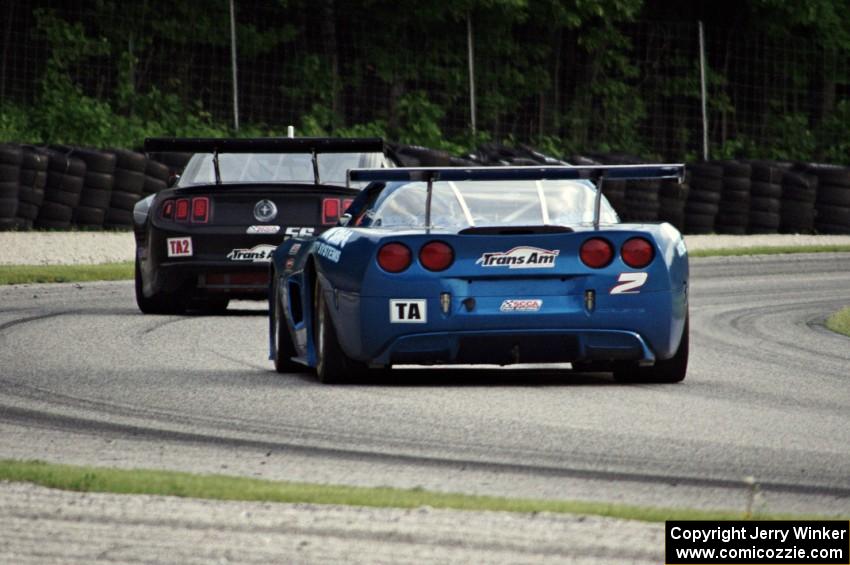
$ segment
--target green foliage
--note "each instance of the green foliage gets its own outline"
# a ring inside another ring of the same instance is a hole
[[[850,135],[848,135],[848,124],[850,124],[850,101],[842,100],[837,104],[834,112],[822,121],[815,133],[815,137],[817,141],[817,158],[825,162],[845,164],[850,164]]]
[[[403,143],[424,145],[430,147],[455,151],[460,149],[445,140],[439,124],[444,115],[443,109],[429,100],[427,94],[422,91],[414,91],[401,97],[397,103],[396,110],[398,114],[399,128],[390,134]]]
[[[298,0],[258,3],[250,12],[237,1],[237,32],[240,66],[264,73],[269,87],[262,102],[277,110],[267,114],[244,107],[240,132],[231,131],[229,112],[210,113],[229,91],[229,1],[211,0],[201,8],[188,0],[132,2],[97,0],[78,10],[66,10],[61,3],[33,0],[34,40],[48,45],[48,60],[38,62],[34,94],[0,102],[0,139],[107,146],[138,147],[147,135],[214,136],[279,134],[292,122],[300,135],[376,136],[462,153],[484,141],[510,139],[533,144],[558,156],[590,151],[617,151],[679,159],[699,151],[701,135],[697,119],[701,91],[697,59],[681,38],[696,36],[692,21],[656,23],[648,32],[633,25],[653,18],[655,6],[640,0],[459,0],[452,2],[361,0],[354,2]],[[731,53],[733,58],[748,57],[754,85],[763,77],[781,77],[785,90],[741,95],[747,87],[728,69],[729,49],[716,41],[709,50],[708,99],[713,157],[755,157],[826,160],[850,164],[850,146],[845,125],[850,122],[850,103],[839,96],[850,80],[845,62],[850,51],[850,4],[833,0],[746,0],[740,7],[717,6],[716,12],[741,14],[741,37],[755,30],[781,42],[803,37],[821,51],[812,65],[812,50],[790,49],[780,57]],[[474,30],[477,133],[474,137],[463,124],[470,124],[466,32],[468,19]],[[646,49],[652,43],[679,46],[670,52]],[[810,93],[818,87],[832,94],[817,102]],[[249,121],[284,115],[278,123],[243,123]],[[167,80],[155,67],[167,62]],[[657,143],[646,132],[661,132]]]
[[[37,139],[32,138],[32,130],[30,125],[29,115],[24,107],[5,101],[0,103],[0,141],[6,141],[22,143],[38,141]]]

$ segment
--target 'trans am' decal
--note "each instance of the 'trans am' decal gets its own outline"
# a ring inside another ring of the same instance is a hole
[[[535,247],[525,246],[519,246],[505,252],[485,252],[475,263],[484,267],[505,267],[513,269],[554,268],[556,264],[556,260],[560,250],[548,250]]]

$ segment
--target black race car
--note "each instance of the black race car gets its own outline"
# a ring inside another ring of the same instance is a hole
[[[189,152],[194,154],[174,186],[141,200],[134,208],[134,228],[137,248],[135,263],[135,287],[137,303],[143,313],[172,314],[190,310],[214,312],[224,310],[233,298],[266,299],[269,285],[269,261],[276,246],[289,237],[317,235],[335,224],[353,198],[360,192],[358,187],[346,186],[347,169],[390,166],[382,139],[304,138],[231,139],[194,139],[152,138],[145,141],[145,152]]]

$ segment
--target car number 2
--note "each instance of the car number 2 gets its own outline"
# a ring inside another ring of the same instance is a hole
[[[632,272],[628,273],[621,273],[618,278],[618,284],[610,290],[610,295],[619,294],[635,294],[640,292],[640,288],[645,284],[648,278],[648,273],[644,272]]]

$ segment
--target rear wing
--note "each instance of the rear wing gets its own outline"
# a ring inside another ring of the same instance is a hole
[[[458,167],[444,168],[436,167],[373,169],[349,169],[347,182],[394,182],[415,181],[427,183],[426,207],[425,225],[430,227],[431,198],[434,181],[490,181],[513,180],[588,180],[596,186],[596,195],[594,207],[594,227],[598,230],[599,224],[603,183],[607,180],[621,180],[670,179],[682,183],[684,179],[685,169],[684,164],[641,164],[633,165],[556,166],[488,167]]]
[[[144,145],[145,152],[227,153],[351,153],[384,152],[384,141],[380,138],[313,138],[309,137],[293,138],[282,138],[146,138]]]
[[[216,184],[222,184],[218,157],[220,153],[269,153],[273,154],[290,153],[298,153],[311,154],[315,183],[320,183],[317,153],[384,153],[385,147],[382,138],[282,138],[147,138],[144,143],[145,153],[160,152],[210,153],[213,157],[213,165]]]

